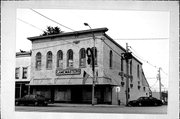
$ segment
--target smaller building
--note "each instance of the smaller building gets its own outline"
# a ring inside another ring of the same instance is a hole
[[[22,52],[17,52],[16,55],[16,61],[15,76],[15,98],[19,98],[24,96],[24,95],[28,94],[28,88],[27,84],[29,84],[30,80],[30,71],[31,65],[30,67],[31,63],[31,52],[29,51],[20,51]]]

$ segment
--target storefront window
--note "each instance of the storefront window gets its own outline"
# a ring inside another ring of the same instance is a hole
[[[80,66],[81,67],[85,67],[86,65],[86,53],[84,48],[80,49],[79,56],[80,54],[80,62],[79,60],[80,64],[79,62]]]
[[[47,61],[46,68],[48,69],[52,69],[52,52],[50,50],[47,54]]]

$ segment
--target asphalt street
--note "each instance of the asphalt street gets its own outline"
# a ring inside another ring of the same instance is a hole
[[[84,104],[50,104],[47,106],[15,106],[15,111],[28,112],[64,112],[81,113],[115,113],[122,114],[126,113],[131,114],[167,114],[167,105],[160,106],[142,107],[128,107],[121,105],[122,106],[114,105],[93,105],[95,106]]]

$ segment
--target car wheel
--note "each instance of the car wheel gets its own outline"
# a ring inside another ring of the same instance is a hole
[[[36,106],[38,106],[38,102],[37,101],[33,104]]]
[[[155,101],[154,106],[158,106],[158,105]]]
[[[17,102],[16,100],[15,105],[18,106],[19,104],[18,100]]]
[[[132,106],[129,104],[127,104],[127,106]]]
[[[142,103],[140,102],[139,101],[138,106],[142,106]]]

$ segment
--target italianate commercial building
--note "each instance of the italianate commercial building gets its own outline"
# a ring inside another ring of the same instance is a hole
[[[31,37],[27,38],[32,42],[31,67],[31,74],[29,86],[34,94],[41,94],[50,99],[54,102],[75,103],[91,103],[92,97],[92,84],[93,78],[92,69],[92,65],[87,63],[86,49],[89,48],[95,49],[95,61],[95,91],[94,95],[95,99],[95,103],[100,104],[118,104],[119,100],[122,104],[126,104],[127,96],[127,90],[128,92],[128,101],[135,99],[141,96],[149,96],[150,91],[149,86],[144,74],[142,67],[142,63],[138,59],[133,56],[128,62],[128,75],[126,70],[127,66],[126,61],[122,58],[122,54],[126,52],[126,49],[125,49],[117,43],[109,36],[105,33],[109,30],[106,28],[99,28],[95,29],[85,30],[80,31],[70,32],[51,35]],[[90,75],[84,79],[84,73]],[[127,76],[128,78],[128,86],[127,83]]]

